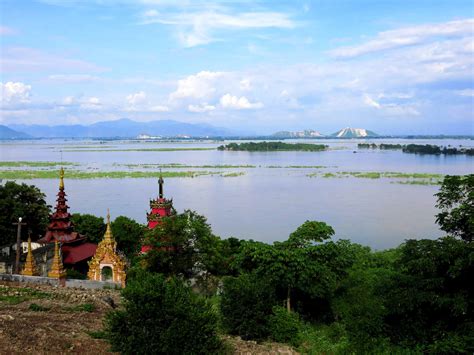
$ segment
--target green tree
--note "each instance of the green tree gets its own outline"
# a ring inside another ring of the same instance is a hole
[[[225,277],[223,280],[223,286],[220,304],[220,308],[223,326],[228,333],[233,335],[237,335],[246,340],[262,340],[268,337],[270,333],[269,318],[272,314],[272,308],[276,303],[275,289],[269,280],[256,274],[243,274],[237,277]]]
[[[199,269],[204,269],[207,261],[202,258],[210,258],[213,251],[213,247],[216,243],[216,237],[212,235],[211,229],[205,218],[192,211],[187,210],[183,213],[170,217],[166,217],[162,219],[162,223],[158,226],[145,232],[145,244],[153,247],[143,257],[145,267],[151,271],[162,273],[166,275],[181,275],[187,278],[194,276]]]
[[[98,217],[90,214],[85,214],[73,213],[71,219],[74,225],[75,231],[83,235],[87,236],[89,240],[93,243],[98,243],[102,240],[106,230],[106,226],[102,217]]]
[[[26,241],[28,230],[31,230],[33,239],[37,239],[40,235],[44,235],[49,220],[50,208],[46,203],[44,194],[35,186],[24,184],[19,184],[9,181],[4,185],[0,185],[0,245],[13,243],[16,239],[17,227],[11,223],[17,222],[20,216],[27,225],[22,227],[22,239]]]
[[[395,344],[413,347],[422,347],[429,353],[474,353],[474,285],[472,281],[474,277],[474,245],[451,237],[446,237],[435,240],[408,240],[400,249],[400,255],[396,262],[397,271],[388,281],[383,283],[382,291],[385,296],[385,307],[387,311],[385,318],[387,334]]]
[[[204,299],[194,293],[177,278],[166,278],[162,275],[140,271],[129,280],[127,286],[122,292],[124,300],[124,309],[110,312],[107,316],[106,321],[107,334],[113,350],[125,354],[216,354],[222,352],[222,343],[217,334],[217,317],[212,308]]]
[[[472,242],[474,237],[474,174],[463,176],[446,176],[441,186],[440,191],[436,195],[438,199],[436,207],[442,210],[436,217],[436,221],[440,226],[442,230],[446,231],[450,235],[459,237],[465,241]]]
[[[351,262],[351,257],[347,252],[349,243],[345,241],[331,242],[319,245],[315,243],[328,239],[334,234],[334,230],[323,222],[307,221],[292,233],[286,242],[277,242],[272,245],[250,241],[245,243],[242,248],[242,252],[237,259],[242,270],[250,271],[254,270],[258,273],[270,278],[280,287],[285,289],[286,309],[290,312],[292,307],[292,293],[296,289],[312,297],[324,297],[335,289],[338,276]]]
[[[134,220],[124,216],[118,216],[111,224],[112,231],[115,239],[117,242],[117,246],[118,250],[122,251],[129,259],[133,258],[140,250],[140,246],[142,242],[144,234],[144,226],[141,225]]]

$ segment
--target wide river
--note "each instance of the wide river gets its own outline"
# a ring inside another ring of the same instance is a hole
[[[212,150],[158,151],[142,151],[153,148],[215,148],[223,142],[185,142],[169,143],[126,141],[112,141],[102,142],[86,140],[47,140],[7,142],[0,143],[0,161],[35,161],[72,162],[80,164],[73,167],[67,166],[65,182],[71,214],[77,212],[105,216],[108,207],[113,218],[119,215],[127,216],[145,224],[150,199],[157,197],[158,187],[156,178],[130,178],[72,179],[67,177],[67,169],[91,171],[154,171],[159,167],[135,165],[142,164],[181,164],[193,167],[163,169],[163,171],[188,171],[197,170],[220,173],[195,177],[165,178],[165,196],[173,199],[175,208],[179,211],[190,209],[206,216],[215,234],[225,237],[231,236],[268,242],[285,240],[291,232],[306,220],[324,221],[335,228],[337,238],[342,238],[378,249],[390,248],[398,245],[408,238],[434,238],[444,235],[435,222],[437,185],[414,183],[427,180],[384,178],[373,179],[356,177],[346,172],[380,172],[446,174],[466,174],[474,172],[474,158],[463,155],[451,156],[418,155],[378,149],[357,149],[357,143],[429,144],[473,147],[474,140],[424,140],[378,139],[374,140],[319,140],[306,142],[329,145],[331,150],[320,152],[236,152]],[[17,180],[36,185],[46,194],[48,204],[54,205],[58,186],[57,179]],[[216,165],[253,166],[249,167],[208,167]],[[22,170],[39,168],[24,167],[8,168],[2,170],[13,169]]]

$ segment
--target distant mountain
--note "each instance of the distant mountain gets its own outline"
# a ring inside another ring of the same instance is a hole
[[[273,134],[272,133],[272,137],[283,138],[309,138],[320,137],[324,137],[324,135],[317,131],[313,130],[305,130],[301,131],[280,131]]]
[[[342,129],[335,133],[331,134],[332,137],[345,138],[351,138],[378,137],[379,135],[372,131],[364,129],[358,128],[351,128],[347,127]]]
[[[32,138],[27,134],[14,130],[6,126],[2,125],[0,125],[0,139],[17,139]]]
[[[147,122],[139,122],[127,119],[118,119],[120,120],[99,122],[89,125],[60,125],[56,126],[38,125],[9,125],[12,129],[19,130],[37,138],[134,138],[141,135],[168,137],[185,136],[195,137],[218,136],[229,136],[234,133],[226,129],[206,124],[195,124],[180,122],[172,120],[159,120]]]

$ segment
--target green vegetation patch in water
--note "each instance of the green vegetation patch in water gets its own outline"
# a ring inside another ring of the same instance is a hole
[[[80,165],[78,163],[68,162],[61,162],[39,161],[0,161],[0,167],[47,167],[68,166],[76,166]]]
[[[268,142],[265,141],[256,143],[252,142],[236,144],[238,143],[231,143],[224,146],[224,145],[218,147],[217,150],[238,151],[300,151],[306,151],[310,152],[321,151],[326,150],[329,146],[320,144],[298,143],[294,143],[272,142]]]
[[[119,166],[125,166],[129,168],[142,168],[146,169],[161,168],[175,168],[179,169],[184,168],[200,168],[209,169],[211,168],[222,169],[249,168],[256,168],[256,165],[227,165],[223,164],[211,165],[189,165],[177,163],[168,163],[166,164],[113,164]]]
[[[150,171],[145,172],[139,171],[66,171],[66,178],[71,179],[89,179],[112,178],[116,179],[127,178],[156,178],[160,176],[160,173],[164,178],[187,177],[195,177],[205,175],[218,175],[222,173],[218,171],[165,171],[161,173],[159,171],[154,172]],[[59,174],[55,171],[25,170],[4,170],[0,172],[0,179],[57,179]]]

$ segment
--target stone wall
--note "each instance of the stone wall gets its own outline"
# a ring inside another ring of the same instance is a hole
[[[39,284],[55,286],[61,286],[61,285],[58,279],[46,277],[38,276],[29,276],[13,274],[0,274],[0,281],[13,282],[28,284]],[[65,287],[73,288],[92,289],[114,289],[121,288],[121,285],[118,283],[99,281],[86,280],[72,279],[65,279]]]

